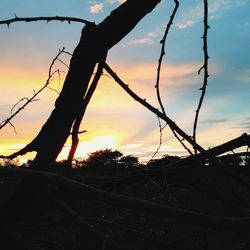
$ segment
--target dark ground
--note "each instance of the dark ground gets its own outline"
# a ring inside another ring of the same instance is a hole
[[[35,250],[41,249],[45,250],[110,249],[161,249],[224,250],[237,250],[250,249],[250,224],[246,227],[250,209],[250,200],[249,196],[250,186],[250,170],[248,162],[248,158],[244,161],[236,157],[220,158],[220,164],[191,163],[172,168],[169,164],[179,159],[172,157],[167,159],[157,160],[146,166],[122,166],[114,163],[103,166],[92,166],[69,169],[60,166],[53,168],[51,172],[106,191],[110,194],[120,194],[149,201],[157,205],[166,205],[208,215],[213,219],[218,218],[217,225],[210,226],[196,218],[187,223],[185,217],[164,215],[160,213],[144,210],[144,213],[137,205],[132,209],[131,205],[118,204],[114,205],[109,198],[103,200],[98,196],[85,195],[83,191],[69,189],[52,181],[38,181],[34,178],[16,177],[0,172],[1,217],[0,236],[0,249],[4,250],[15,249]],[[224,217],[231,218],[237,218],[244,217],[242,224],[234,221],[229,226],[221,224],[219,220]]]

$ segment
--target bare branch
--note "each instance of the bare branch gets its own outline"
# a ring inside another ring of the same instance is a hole
[[[162,145],[162,140],[163,132],[162,134],[163,129],[168,125],[166,124],[162,127],[160,118],[158,117],[160,116],[157,116],[158,120],[159,130],[160,137],[159,140],[159,144],[155,152],[152,156],[150,160],[149,161],[149,162],[153,160],[154,158],[158,153]]]
[[[208,61],[209,57],[208,55],[207,36],[209,27],[208,22],[208,1],[206,0],[204,0],[204,21],[203,19],[204,25],[204,33],[202,38],[203,40],[203,46],[204,58],[204,62],[203,66],[199,69],[198,74],[203,70],[204,72],[203,86],[199,89],[202,91],[198,105],[196,112],[193,129],[193,138],[195,142],[196,140],[196,134],[198,119],[200,111],[204,98],[208,81],[209,74],[208,73]],[[194,148],[195,154],[197,154],[197,150],[195,149]]]
[[[176,13],[179,6],[179,2],[176,0],[174,0],[175,4],[175,7],[170,17],[170,19],[166,27],[165,32],[161,41],[159,42],[162,44],[160,56],[158,62],[157,75],[155,89],[156,87],[157,97],[157,98],[163,114],[166,116],[165,110],[163,105],[162,102],[160,92],[160,74],[162,62],[163,58],[165,54],[165,47],[167,36],[169,32],[170,28],[172,24]],[[165,126],[162,128],[160,120],[158,116],[157,116],[159,123],[160,140],[159,143],[158,147],[153,155],[150,160],[150,161],[156,156],[160,149],[162,145],[162,132],[165,127]]]
[[[30,100],[26,97],[23,98],[21,98],[16,104],[15,103],[11,109],[10,113],[12,114],[14,109],[15,109],[18,104],[26,100],[26,101]]]
[[[174,18],[179,6],[179,2],[176,0],[174,0],[175,4],[174,10],[173,11],[170,17],[170,19],[166,27],[164,35],[161,41],[160,42],[162,45],[160,56],[158,61],[157,76],[155,88],[156,88],[158,101],[159,103],[163,114],[166,115],[163,104],[162,103],[160,93],[160,76],[162,61],[165,54],[165,47],[167,36],[171,27],[171,26],[173,23]]]
[[[186,139],[181,139],[178,135],[173,129],[172,131],[173,133],[176,138],[181,144],[188,152],[190,155],[193,155],[192,151],[187,147],[183,141]]]
[[[15,126],[12,124],[13,123],[9,121],[9,123],[13,129],[15,133],[16,135],[17,133]]]
[[[56,59],[63,64],[63,65],[69,69],[69,67],[64,61],[59,58]]]
[[[84,115],[89,102],[96,88],[100,78],[102,76],[103,70],[103,63],[105,62],[106,58],[106,53],[101,60],[104,61],[100,64],[99,62],[98,66],[97,71],[85,97],[84,96],[83,102],[81,106],[81,110],[78,111],[76,119],[73,125],[72,136],[72,142],[70,151],[68,155],[68,162],[72,162],[73,158],[79,142],[79,138],[78,137],[80,125],[82,121]]]
[[[151,105],[144,99],[143,99],[140,97],[128,87],[128,84],[125,84],[109,66],[105,63],[104,63],[103,67],[113,78],[132,98],[144,106],[163,120],[169,125],[170,129],[175,131],[177,133],[187,141],[195,148],[199,151],[201,152],[205,152],[205,149],[204,149],[198,144],[188,135],[172,121],[169,117],[165,115],[157,109]]]
[[[88,21],[84,19],[72,17],[57,16],[47,17],[17,17],[15,14],[15,18],[9,19],[4,20],[0,21],[0,25],[6,24],[9,27],[10,24],[17,22],[31,22],[42,21],[46,21],[47,23],[53,21],[58,21],[63,22],[65,21],[69,23],[74,22],[86,24],[95,24],[92,22]]]
[[[32,97],[30,98],[25,97],[20,100],[15,104],[14,105],[11,110],[12,115],[0,123],[0,130],[4,127],[9,123],[13,128],[13,124],[11,123],[10,123],[12,119],[26,107],[29,103],[37,101],[36,97],[46,88],[48,88],[49,83],[51,82],[51,78],[52,78],[54,74],[58,72],[58,70],[52,72],[52,69],[56,61],[61,54],[64,53],[64,47],[61,51],[60,49],[58,53],[51,63],[49,69],[48,77],[45,84],[40,90],[36,92],[34,90],[34,93]],[[25,101],[26,99],[26,102],[21,106],[13,113],[12,113],[14,109],[20,102]]]

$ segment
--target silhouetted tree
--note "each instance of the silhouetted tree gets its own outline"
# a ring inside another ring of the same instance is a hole
[[[119,161],[120,165],[121,165],[126,168],[136,167],[139,166],[139,162],[138,157],[136,157],[132,155],[129,155],[121,157]]]
[[[111,166],[115,164],[117,165],[119,161],[123,154],[117,150],[112,151],[111,149],[103,149],[105,150],[100,150],[93,152],[89,154],[87,159],[84,161],[84,165],[87,166],[93,166],[100,167]]]

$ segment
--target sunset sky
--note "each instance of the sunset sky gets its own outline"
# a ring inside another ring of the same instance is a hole
[[[215,146],[250,131],[250,27],[250,0],[209,0],[209,24],[211,28],[208,33],[209,69],[210,75],[205,98],[200,115],[197,133],[197,142],[205,148]],[[17,23],[11,24],[9,28],[5,25],[0,26],[0,122],[9,116],[13,105],[23,97],[30,97],[43,86],[47,79],[49,65],[60,49],[64,47],[71,53],[78,43],[83,25],[78,23],[54,22]],[[81,129],[86,129],[87,133],[80,135],[80,143],[76,156],[85,157],[87,153],[103,148],[117,149],[124,153],[138,156],[142,161],[150,159],[159,145],[159,127],[157,117],[138,103],[133,100],[108,76],[104,74],[88,108]],[[180,6],[166,44],[166,54],[164,58],[160,85],[162,98],[167,115],[179,125],[187,134],[192,135],[193,122],[200,95],[200,88],[203,82],[203,75],[198,75],[198,70],[203,64],[202,38],[203,30],[203,0],[180,1]],[[155,87],[157,65],[161,47],[160,41],[174,5],[174,1],[162,0],[155,10],[145,17],[127,37],[109,51],[107,63],[137,94],[158,108]],[[13,18],[15,14],[19,17],[50,16],[67,16],[83,18],[98,24],[124,0],[71,0],[45,0],[41,1],[27,0],[0,0],[0,20]],[[35,137],[53,109],[54,102],[58,95],[54,90],[46,89],[38,98],[39,100],[32,103],[12,121],[16,131],[9,124],[0,131],[0,154],[9,154],[21,148]],[[158,157],[165,154],[184,155],[185,151],[167,127],[163,132],[163,143]],[[53,68],[62,70],[60,82],[56,75],[50,86],[60,91],[67,68],[58,61]],[[61,58],[65,63],[69,62],[70,57],[64,54]],[[65,156],[68,148],[66,145],[60,158]],[[23,160],[33,156],[28,154]]]

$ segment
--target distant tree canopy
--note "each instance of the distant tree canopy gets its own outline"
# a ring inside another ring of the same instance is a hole
[[[180,160],[180,157],[177,156],[165,155],[163,156],[159,159],[154,159],[150,161],[149,161],[147,165],[151,167],[158,166],[156,167],[162,166],[166,166],[179,160]]]
[[[137,157],[130,155],[124,156],[121,152],[117,150],[107,149],[103,149],[91,153],[89,154],[87,159],[82,161],[82,165],[81,163],[80,166],[85,167],[121,167],[125,168],[130,167],[136,167],[139,165],[139,161]]]

